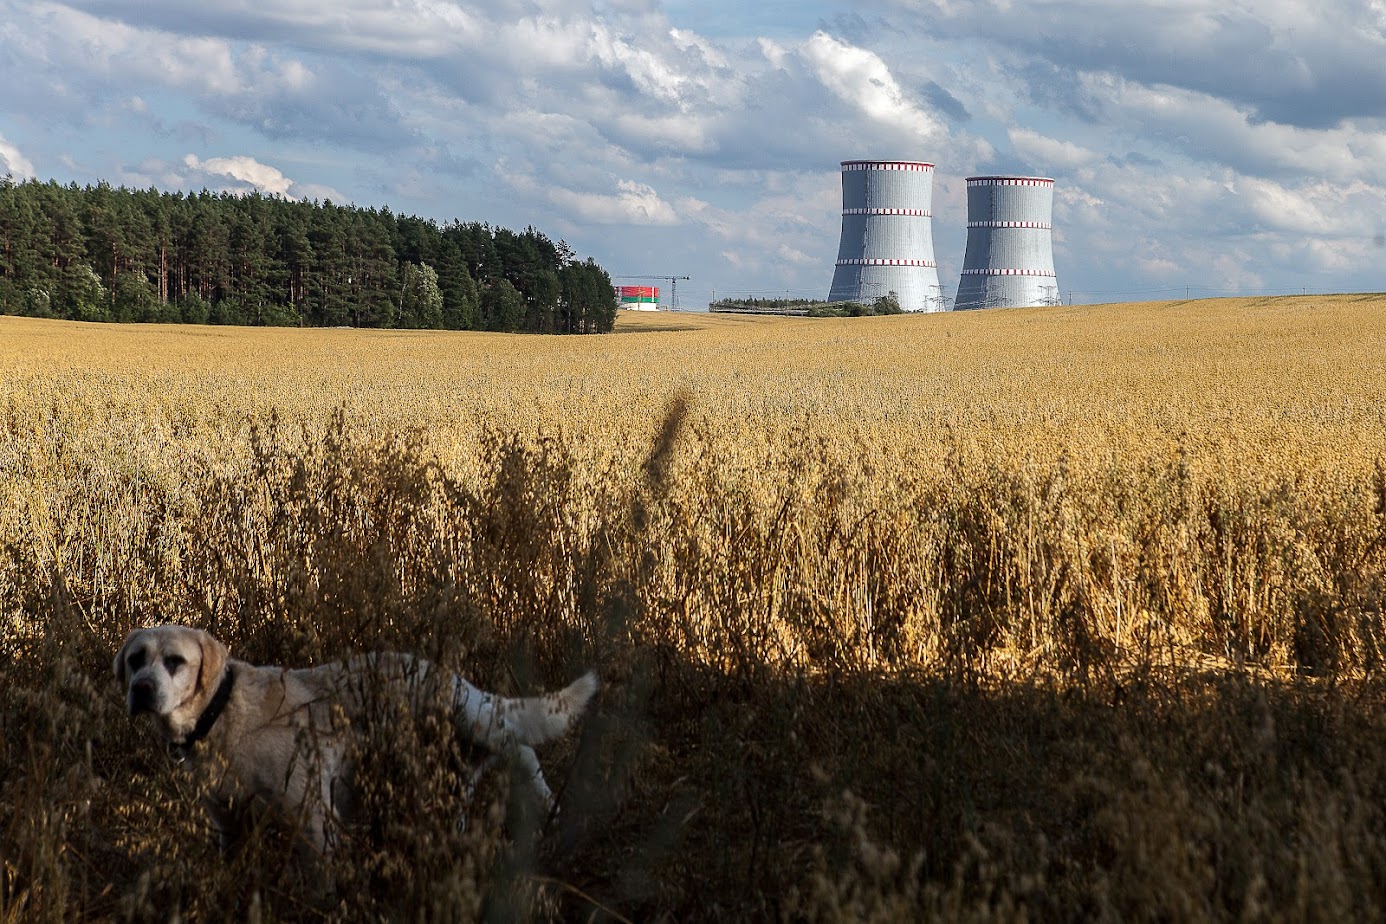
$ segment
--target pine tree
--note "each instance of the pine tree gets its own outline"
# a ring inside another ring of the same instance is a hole
[[[396,216],[386,209],[364,209],[253,194],[181,193],[31,181],[19,183],[8,177],[0,181],[0,312],[90,320],[384,326],[549,332],[600,329],[609,280],[591,261],[578,265],[571,249],[531,227],[519,233],[479,223],[440,225],[414,216]]]

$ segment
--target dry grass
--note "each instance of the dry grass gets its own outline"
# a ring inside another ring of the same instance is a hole
[[[1113,306],[845,320],[626,315],[610,338],[530,338],[480,334],[107,327],[0,319],[0,920],[191,918],[783,918],[788,920],[1245,918],[1301,920],[1383,916],[1385,748],[1379,702],[1386,578],[1386,297],[1346,296]],[[520,816],[503,825],[504,785],[485,793],[463,835],[445,820],[461,808],[436,734],[395,719],[369,736],[375,816],[339,856],[340,903],[306,903],[275,831],[230,864],[217,857],[196,807],[197,783],[169,766],[148,733],[131,733],[107,664],[125,630],[159,620],[209,627],[253,662],[303,664],[366,648],[405,647],[459,666],[480,683],[511,691],[554,685],[593,663],[611,683],[581,738],[546,756],[552,780],[567,780],[562,824],[535,834]]]

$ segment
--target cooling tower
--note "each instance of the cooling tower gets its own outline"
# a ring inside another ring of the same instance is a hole
[[[968,177],[968,232],[964,263],[954,305],[957,310],[982,308],[1057,305],[1060,301],[1052,253],[1052,209],[1054,180],[1048,178],[1005,176]]]
[[[843,161],[841,167],[843,205],[839,251],[828,300],[868,303],[894,292],[905,311],[943,311],[932,240],[931,211],[933,164],[909,161]]]

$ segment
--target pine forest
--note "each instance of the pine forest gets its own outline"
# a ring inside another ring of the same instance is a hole
[[[591,259],[579,260],[570,248],[529,226],[522,233],[477,222],[446,224],[378,209],[228,192],[183,193],[33,181],[0,178],[0,313],[72,320],[281,326],[452,329],[545,333],[609,332],[617,308],[608,273]]]

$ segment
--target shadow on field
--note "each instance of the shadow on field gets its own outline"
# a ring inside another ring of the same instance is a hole
[[[369,829],[348,834],[336,872],[351,888],[327,903],[306,900],[282,832],[261,831],[238,857],[221,858],[196,801],[197,782],[167,761],[151,733],[132,729],[105,674],[108,646],[59,607],[45,629],[8,644],[0,681],[1,909],[12,920],[166,919],[175,908],[189,918],[338,919],[780,920],[1205,919],[1366,920],[1384,907],[1386,756],[1378,692],[1197,675],[1124,687],[1066,691],[1029,683],[991,687],[927,676],[742,677],[734,680],[657,649],[632,659],[576,742],[544,755],[564,813],[536,837],[504,810],[504,785],[484,788],[462,833],[444,811],[457,780],[401,769],[393,751],[371,767],[390,785]],[[388,742],[418,741],[396,723]]]
[[[609,881],[590,881],[585,889],[642,918],[668,911],[675,920],[725,915],[815,920],[1010,919],[1162,919],[1355,918],[1382,907],[1381,726],[1375,707],[1336,691],[1255,683],[1239,678],[1190,678],[1131,690],[1067,691],[1027,684],[987,688],[931,677],[847,676],[816,681],[769,679],[730,684],[724,677],[668,673],[660,681],[664,696],[650,707],[663,746],[616,825],[636,823],[619,840],[641,845]]]
[[[188,467],[167,484],[64,481],[49,497],[62,542],[0,536],[0,921],[149,920],[790,920],[1340,920],[1378,918],[1386,903],[1386,742],[1380,683],[1322,677],[1281,682],[1231,668],[1212,674],[1127,664],[1002,678],[970,657],[900,658],[887,669],[855,648],[857,638],[906,646],[904,590],[866,583],[881,621],[862,637],[831,622],[838,604],[788,585],[812,546],[787,544],[803,527],[785,512],[682,527],[701,509],[732,509],[755,486],[675,480],[688,403],[674,402],[633,482],[586,480],[561,442],[490,433],[477,476],[444,474],[410,439],[357,440],[342,415],[321,434],[287,436],[272,417],[257,429],[246,471]],[[499,773],[468,804],[460,792],[469,754],[424,717],[384,713],[362,728],[363,825],[340,833],[335,895],[321,899],[291,858],[293,831],[259,828],[235,855],[222,857],[197,800],[202,781],[172,763],[151,730],[127,719],[109,664],[126,630],[166,620],[209,629],[247,661],[302,666],[366,650],[406,649],[461,671],[482,687],[512,694],[557,687],[591,665],[604,679],[600,700],[579,734],[540,755],[563,809],[556,821],[527,817]],[[1078,623],[1061,650],[1097,660],[1112,649],[1087,642],[1088,618],[1056,569],[1049,595],[1060,618]],[[966,620],[1007,600],[969,571],[954,602],[964,643],[991,638]],[[827,562],[906,547],[883,527],[851,546],[833,520],[821,534]]]

